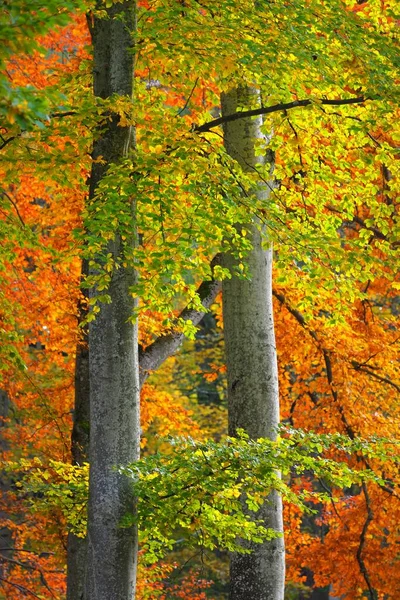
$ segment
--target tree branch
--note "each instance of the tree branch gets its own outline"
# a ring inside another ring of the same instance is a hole
[[[17,214],[18,218],[21,223],[23,227],[25,227],[25,223],[19,211],[18,207],[16,203],[10,195],[3,189],[1,189],[0,192],[0,194],[6,197],[12,205],[14,208]]]
[[[140,388],[144,384],[151,371],[155,370],[170,356],[179,348],[185,337],[183,333],[179,332],[173,332],[159,337],[144,350],[141,350],[139,354],[139,370]],[[221,282],[213,279],[209,281],[204,281],[198,288],[197,292],[205,311],[188,308],[187,307],[180,313],[179,318],[185,321],[191,321],[194,325],[198,324],[214,301],[221,288]],[[221,254],[217,254],[211,262],[211,269],[220,264]]]
[[[316,343],[322,354],[324,359],[326,375],[332,397],[337,407],[346,432],[351,440],[355,440],[355,433],[348,421],[343,408],[339,400],[333,377],[332,363],[329,350],[322,345],[316,332],[309,328],[303,315],[298,310],[293,308],[288,304],[284,295],[273,290],[273,294],[279,301],[297,321],[309,334]]]
[[[39,596],[35,593],[21,584],[15,583],[1,576],[0,577],[0,581],[2,581],[6,584],[11,586],[17,589],[24,595],[28,595],[28,594],[39,600],[41,600]]]
[[[354,430],[348,421],[343,408],[339,401],[337,390],[334,385],[332,365],[329,351],[322,345],[316,332],[309,328],[305,318],[300,312],[289,305],[284,295],[273,289],[273,294],[276,298],[308,333],[313,339],[322,353],[324,358],[326,375],[330,388],[332,396],[338,408],[346,432],[350,439],[354,440],[356,436]],[[355,361],[351,361],[352,367],[357,371],[362,371],[380,381],[391,385],[400,392],[400,386],[389,379],[378,375],[372,369],[366,365]],[[392,489],[388,485],[380,483],[379,486],[385,492],[399,499],[399,495]],[[368,469],[373,470],[368,461],[365,457],[360,457],[356,455],[358,461],[362,461]],[[296,401],[293,401],[291,409],[291,423],[293,426],[293,412]]]
[[[367,517],[364,523],[360,537],[360,542],[358,547],[356,556],[359,565],[360,571],[363,577],[368,588],[370,600],[376,600],[377,596],[376,592],[371,583],[368,571],[362,556],[363,548],[364,548],[367,531],[369,526],[373,519],[373,513],[367,488],[364,480],[362,486],[363,491],[366,503],[367,513]]]
[[[190,93],[183,107],[178,111],[177,116],[180,116],[186,109],[194,92],[196,87],[199,80],[199,77],[197,77]]]
[[[390,242],[389,237],[381,232],[378,228],[372,225],[367,225],[365,221],[357,215],[352,215],[351,220],[344,219],[343,222],[346,227],[354,223],[360,226],[360,227],[369,231],[373,234],[373,237],[383,241],[388,241],[393,249],[400,245],[399,241]],[[331,205],[326,205],[326,207],[329,211],[333,212],[342,216],[342,211],[336,208]]]
[[[386,383],[391,386],[395,389],[400,393],[400,386],[387,377],[378,374],[372,369],[374,368],[367,365],[363,364],[356,361],[351,361],[351,364],[354,370],[363,372],[373,378],[383,383]]]
[[[3,136],[1,136],[2,142],[1,147],[0,145],[0,150],[2,150],[7,144],[11,142],[19,136],[12,136],[6,139],[5,140]]]
[[[263,107],[251,110],[241,111],[228,115],[223,116],[211,121],[205,123],[201,125],[194,126],[193,131],[197,133],[207,132],[216,127],[225,123],[245,118],[262,115],[270,114],[275,112],[284,111],[299,107],[305,107],[313,104],[317,105],[340,106],[344,105],[361,104],[370,98],[362,96],[352,98],[331,100],[327,99],[322,99],[314,100],[310,99],[296,100],[286,103],[281,103],[267,107]]]
[[[51,118],[62,118],[70,116],[74,116],[78,114],[77,111],[71,110],[72,111],[58,112],[52,113],[48,116]]]

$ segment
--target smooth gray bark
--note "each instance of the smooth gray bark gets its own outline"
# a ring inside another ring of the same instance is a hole
[[[132,600],[135,596],[137,534],[134,528],[121,528],[121,518],[133,510],[135,501],[129,479],[118,474],[115,468],[137,460],[139,453],[139,395],[137,326],[130,321],[136,304],[130,291],[136,280],[135,268],[122,266],[114,270],[108,292],[112,303],[102,305],[99,313],[89,328],[90,411],[90,473],[88,515],[88,543],[86,589],[86,600]],[[108,18],[101,19],[93,17],[92,32],[94,59],[94,94],[101,98],[107,98],[114,94],[133,97],[133,36],[135,29],[135,3],[130,0],[114,4],[106,10]],[[94,142],[93,159],[102,156],[103,161],[93,163],[90,181],[90,198],[95,197],[97,187],[110,164],[116,163],[127,154],[132,145],[133,133],[131,127],[120,127],[118,116],[111,114]],[[118,263],[123,253],[123,245],[118,230],[109,244],[107,250]],[[131,244],[135,243],[136,233],[132,231]],[[90,296],[96,295],[96,289],[91,289]],[[132,224],[135,217],[132,203]]]
[[[75,392],[74,421],[71,439],[72,455],[73,464],[81,464],[89,459],[89,439],[90,435],[89,422],[89,354],[87,337],[85,333],[77,349],[77,353],[75,369]],[[83,600],[85,596],[87,541],[69,532],[68,538],[67,565],[67,600]],[[140,389],[152,370],[155,370],[170,356],[178,349],[185,336],[179,332],[172,332],[167,335],[158,337],[150,346],[140,352],[139,364],[140,368]],[[195,324],[199,323],[215,299],[221,288],[221,282],[212,279],[201,284],[198,289],[198,293],[205,311],[197,311],[193,309],[185,308],[179,316],[183,319],[189,319]],[[84,304],[79,307],[80,323],[86,317],[86,305]],[[211,263],[211,269],[220,262],[221,256],[217,255]],[[82,270],[84,277],[87,267],[87,261],[84,259]]]
[[[279,421],[279,401],[278,376],[272,301],[272,244],[264,250],[259,223],[255,222],[247,228],[252,248],[247,258],[249,279],[242,279],[236,276],[223,282],[223,310],[228,382],[229,433],[234,436],[238,428],[244,429],[254,439],[262,437],[274,439]],[[283,536],[260,544],[242,543],[253,551],[249,555],[232,554],[230,568],[230,600],[283,600],[285,569]],[[224,143],[229,154],[238,161],[244,171],[253,171],[256,165],[267,161],[267,141],[261,132],[262,118],[232,120],[224,124]],[[238,88],[222,96],[222,115],[230,115],[258,102],[258,93],[250,88]],[[264,521],[266,527],[283,533],[282,502],[278,493],[272,492],[255,517]],[[273,184],[271,180],[271,186],[261,183],[256,192],[258,198],[267,201]],[[232,272],[236,261],[232,255],[225,255],[224,263]],[[255,144],[261,140],[264,144],[263,156],[256,156]]]

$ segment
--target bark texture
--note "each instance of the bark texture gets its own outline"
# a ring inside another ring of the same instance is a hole
[[[133,510],[135,501],[129,480],[116,472],[115,467],[136,461],[139,454],[139,394],[137,326],[130,321],[135,305],[130,289],[135,284],[136,274],[134,268],[122,266],[114,270],[108,291],[112,303],[101,305],[101,310],[89,328],[90,411],[90,473],[88,519],[88,543],[86,589],[86,600],[132,600],[135,596],[137,536],[135,529],[121,527],[121,518]],[[116,4],[107,9],[107,18],[101,19],[95,17],[91,24],[94,56],[94,94],[101,98],[107,98],[114,94],[133,97],[133,36],[135,29],[135,3],[130,0]],[[111,114],[94,143],[93,158],[103,157],[103,161],[93,163],[90,181],[90,199],[95,196],[97,187],[110,164],[116,163],[127,154],[132,145],[133,133],[131,127],[120,127],[118,116]],[[121,237],[117,230],[114,237],[107,249],[117,263],[123,252]],[[133,230],[131,244],[135,243],[136,234]],[[134,206],[131,205],[132,220],[134,224]],[[97,290],[91,290],[93,296]]]
[[[259,223],[254,222],[247,230],[253,247],[248,256],[249,278],[245,280],[234,276],[223,282],[223,301],[224,327],[228,380],[229,433],[234,436],[238,428],[244,429],[254,440],[263,436],[274,440],[279,419],[279,401],[278,376],[272,302],[272,245],[264,250]],[[231,558],[230,575],[230,600],[283,600],[285,567],[283,536],[260,544],[243,543],[253,551],[247,555],[233,554]],[[261,132],[262,118],[233,120],[224,124],[224,143],[229,154],[238,161],[244,171],[254,170],[255,165],[272,159],[267,157],[266,138]],[[222,114],[230,115],[239,110],[243,110],[258,102],[258,95],[256,91],[248,87],[236,89],[222,96]],[[280,495],[274,491],[254,517],[264,521],[266,527],[283,533],[282,506]],[[267,201],[274,182],[269,186],[261,183],[256,192],[259,198]],[[223,264],[232,270],[235,265],[234,256],[226,255]],[[256,141],[264,141],[264,156],[256,156]]]

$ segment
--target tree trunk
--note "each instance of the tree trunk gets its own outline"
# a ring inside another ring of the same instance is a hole
[[[11,516],[5,510],[0,510],[0,579],[6,576],[7,566],[7,561],[13,559],[14,555],[13,546],[14,548],[14,542],[11,529],[1,524]],[[0,457],[9,450],[9,446],[8,441],[4,438],[3,433],[7,425],[5,421],[9,415],[10,405],[10,399],[6,391],[0,388]],[[3,505],[3,499],[10,490],[10,480],[8,475],[0,470],[0,500]],[[0,589],[0,599],[2,594]]]
[[[72,464],[81,465],[89,460],[89,415],[90,409],[89,368],[88,332],[86,326],[77,347],[77,352],[75,364],[75,393],[73,426],[71,438],[71,444]],[[85,586],[87,539],[78,537],[69,531],[67,545],[67,600],[84,600]],[[87,317],[87,298],[85,297],[79,306],[79,324]],[[88,262],[85,258],[82,262],[82,277],[88,274]]]
[[[115,468],[137,460],[139,453],[139,395],[137,326],[130,321],[136,304],[130,291],[136,280],[136,273],[133,267],[122,265],[123,246],[120,234],[116,231],[114,239],[109,242],[107,250],[121,267],[114,269],[108,291],[111,304],[101,304],[100,311],[89,327],[90,415],[90,473],[88,515],[88,543],[86,589],[86,600],[132,600],[135,596],[137,534],[135,528],[121,528],[121,518],[133,510],[135,501],[129,479],[118,474]],[[107,18],[94,17],[92,25],[94,60],[94,94],[106,99],[114,94],[133,97],[133,34],[135,30],[135,3],[130,0],[113,4],[107,11]],[[94,143],[93,154],[94,161],[101,156],[103,160],[93,163],[90,182],[90,199],[95,196],[98,185],[109,165],[117,162],[126,155],[132,144],[133,128],[119,126],[119,115],[111,114]],[[136,236],[133,230],[131,244],[135,244]],[[90,296],[95,296],[97,290],[91,289]],[[132,204],[132,224],[135,218]]]
[[[244,280],[235,276],[223,282],[223,303],[224,327],[228,380],[229,433],[234,436],[238,428],[245,430],[252,439],[263,437],[275,439],[279,416],[278,377],[272,302],[272,245],[264,249],[259,223],[255,222],[247,228],[253,247],[248,256],[249,279]],[[231,558],[230,575],[230,600],[284,600],[284,544],[283,536],[260,544],[242,543],[253,551],[249,555],[233,554]],[[244,171],[254,170],[255,165],[266,161],[267,148],[262,149],[264,156],[255,156],[255,142],[261,139],[268,143],[261,131],[261,116],[255,119],[242,119],[226,123],[224,127],[224,143],[229,154],[238,161]],[[283,534],[282,505],[279,493],[273,492],[255,516],[264,521],[265,526]],[[222,96],[222,115],[231,114],[258,101],[258,93],[252,88],[238,88]],[[260,184],[256,192],[259,199],[268,200],[271,187]],[[226,255],[224,263],[232,271],[236,261],[231,255]]]

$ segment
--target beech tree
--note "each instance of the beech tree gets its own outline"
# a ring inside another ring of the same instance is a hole
[[[94,43],[96,98],[88,93],[91,78],[83,61],[80,80],[68,73],[62,87],[66,97],[49,94],[50,104],[15,103],[13,93],[2,105],[2,164],[4,212],[0,226],[8,243],[2,258],[5,326],[2,330],[5,386],[26,419],[15,424],[15,449],[26,444],[30,452],[65,460],[65,436],[71,404],[64,400],[76,336],[75,322],[79,275],[76,246],[71,230],[80,226],[89,152],[94,141],[90,191],[80,241],[91,271],[84,285],[90,288],[90,315],[92,472],[89,526],[91,548],[86,589],[92,590],[95,571],[104,591],[117,584],[112,593],[133,593],[134,518],[127,529],[120,528],[120,518],[131,511],[134,497],[129,483],[113,469],[137,458],[138,363],[135,340],[137,311],[133,297],[142,298],[141,374],[143,381],[193,329],[229,271],[214,256],[231,251],[233,266],[242,278],[223,283],[245,294],[258,285],[251,275],[253,260],[266,261],[262,245],[275,239],[277,272],[275,298],[280,309],[281,340],[288,322],[313,359],[282,346],[281,384],[285,416],[296,425],[342,431],[349,437],[373,433],[371,395],[380,394],[379,416],[388,434],[398,370],[392,350],[394,318],[379,314],[387,311],[387,298],[394,302],[398,225],[396,202],[398,96],[392,81],[397,79],[396,21],[392,4],[369,3],[346,8],[341,2],[280,3],[192,2],[141,2],[137,34],[130,2],[99,6],[88,16]],[[371,519],[372,508],[393,500],[394,470],[375,460],[384,480],[371,495],[369,483],[351,506],[340,500],[345,515],[357,515],[361,530],[349,527],[352,548],[358,543],[352,576],[341,587],[354,598],[390,585],[380,583],[372,553],[384,552],[387,536],[383,517]],[[235,126],[257,127],[263,114],[266,132],[275,132],[269,146],[276,152],[276,178],[280,183],[266,202],[270,173],[269,157],[241,170],[222,148],[220,125],[228,137]],[[262,105],[226,108],[221,117],[215,115],[218,93],[252,85]],[[6,84],[41,80],[30,63],[21,61],[3,77]],[[58,49],[35,59],[52,74],[60,69],[67,35]],[[222,523],[234,504],[238,471],[232,467],[230,485],[223,493]],[[323,559],[316,561],[303,549],[308,564],[318,564],[320,582],[326,582],[326,555],[314,540],[312,545]],[[335,550],[337,520],[326,510],[323,523],[332,524],[328,539],[331,551]],[[347,401],[355,391],[369,408],[362,415]],[[189,502],[193,514],[186,514],[188,528],[195,527],[199,507]],[[32,433],[51,426],[59,429],[45,440]],[[243,457],[255,440],[231,446]],[[247,416],[242,423],[253,438],[260,435]],[[99,454],[99,435],[109,431],[108,446]],[[135,100],[131,93],[134,54],[137,59]],[[23,551],[29,534],[14,526]],[[107,545],[115,551],[115,559],[104,566]],[[379,326],[367,323],[368,301]],[[134,125],[139,139],[135,149],[128,136]],[[230,374],[232,408],[237,403],[232,394],[237,377]],[[260,555],[272,548],[276,541],[260,544]],[[38,249],[30,235],[38,230],[42,246]],[[272,436],[276,415],[263,431]],[[291,561],[292,574],[300,579],[300,567]],[[45,528],[44,518],[35,532],[38,540]],[[85,436],[75,449],[84,455]],[[379,340],[385,342],[385,355],[378,353]],[[265,221],[268,231],[263,243],[260,236]],[[395,590],[396,573],[393,567],[389,574]],[[171,522],[180,509],[165,514]],[[235,323],[226,317],[227,329],[236,328]],[[24,360],[31,380],[22,375]],[[235,513],[236,523],[245,524],[240,513]],[[116,560],[120,549],[128,563]],[[48,215],[38,201],[52,207]],[[375,343],[364,341],[374,331]],[[340,351],[335,345],[335,334],[341,340]],[[290,531],[296,531],[297,512]],[[360,388],[369,380],[368,393]],[[300,482],[293,489],[303,494]],[[235,558],[236,564],[253,561]],[[12,261],[19,277],[13,277]]]
[[[134,267],[124,265],[124,255],[135,248],[137,234],[135,227],[135,197],[120,198],[131,218],[130,229],[126,239],[118,228],[107,244],[107,254],[115,265],[108,286],[109,302],[102,305],[89,326],[90,435],[90,480],[88,510],[86,597],[91,600],[124,599],[135,597],[137,553],[137,535],[134,528],[120,528],[121,518],[133,508],[134,498],[129,482],[114,470],[116,465],[124,465],[138,458],[140,434],[139,411],[139,381],[137,324],[132,321],[135,306],[134,289],[136,278]],[[134,44],[136,12],[135,1],[129,0],[122,3],[115,3],[100,17],[94,14],[89,25],[92,31],[93,51],[94,95],[103,100],[119,95],[132,99],[133,86]],[[127,156],[134,143],[134,132],[131,125],[123,126],[118,116],[105,112],[104,123],[94,141],[90,182],[89,202],[95,201],[97,195],[102,193],[101,185],[111,164],[117,164]],[[98,292],[95,286],[91,296],[97,297]]]
[[[266,438],[276,440],[280,418],[279,405],[278,372],[272,302],[272,242],[266,240],[260,220],[255,220],[246,231],[252,247],[247,256],[247,280],[236,271],[238,262],[232,255],[226,254],[224,262],[232,276],[223,282],[223,301],[224,333],[227,365],[229,434],[234,436],[239,429],[246,431],[253,439]],[[282,600],[284,596],[285,572],[282,502],[278,492],[274,490],[254,517],[263,521],[266,527],[278,535],[262,543],[250,544],[251,554],[232,554],[230,570],[230,599],[237,600],[248,598],[271,600]],[[273,155],[268,149],[268,139],[262,132],[262,116],[252,120],[242,119],[224,124],[224,141],[227,151],[239,164],[244,171],[256,170],[257,165],[268,163],[272,173],[273,167]],[[222,118],[259,103],[258,90],[247,88],[238,88],[223,95],[221,100]],[[275,185],[271,176],[270,181],[259,182],[255,192],[260,202],[264,202],[267,210],[269,197]]]

